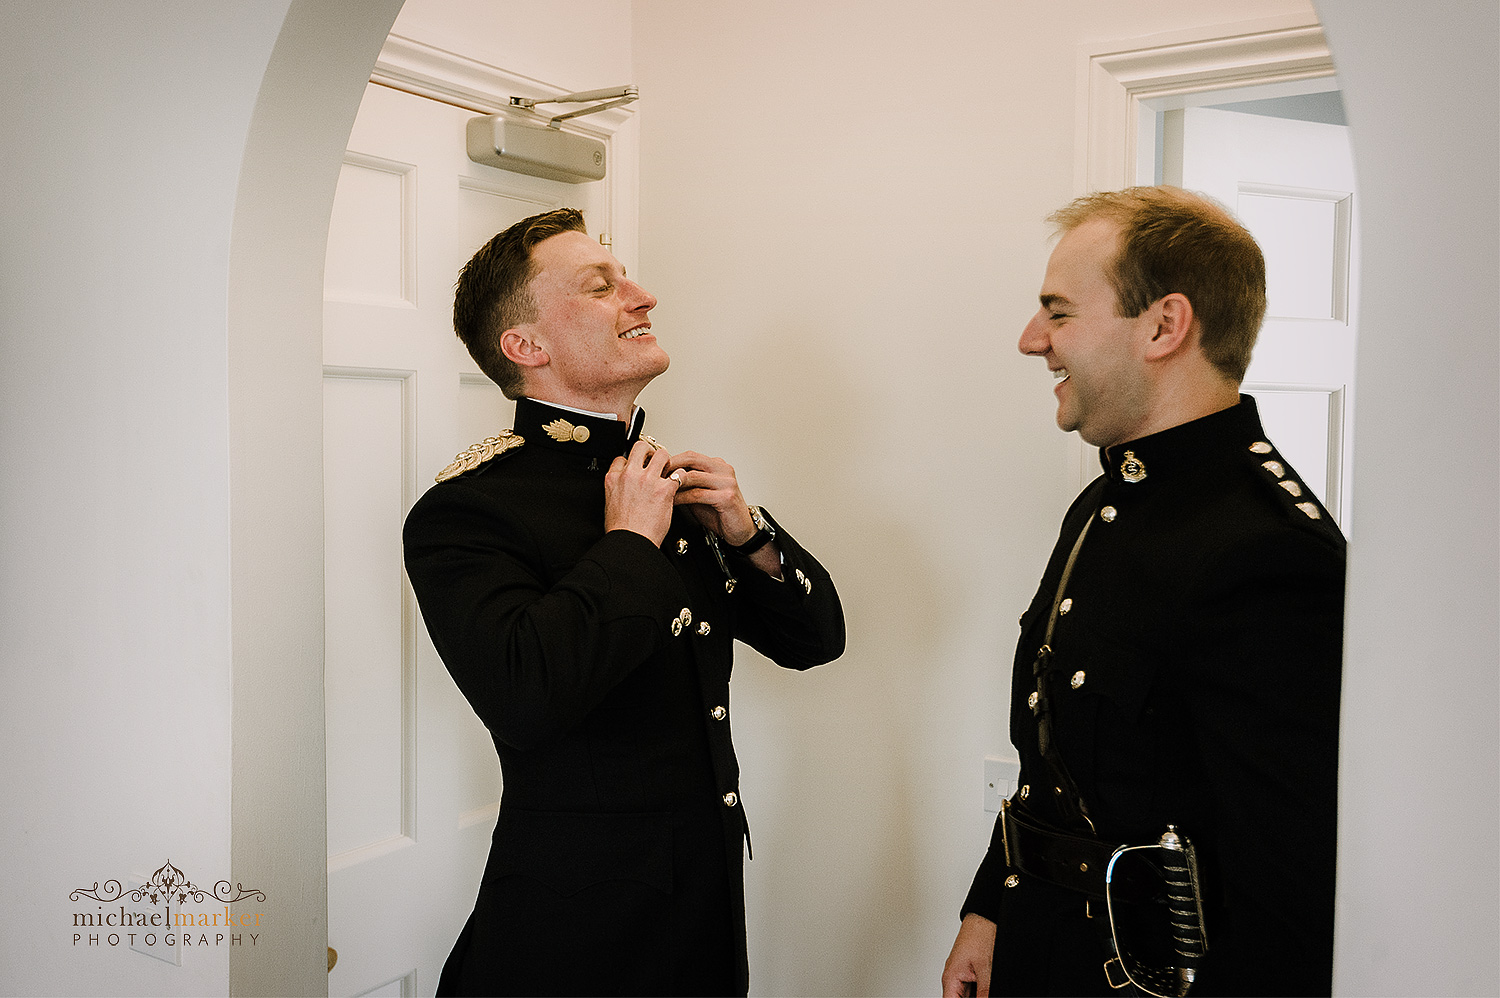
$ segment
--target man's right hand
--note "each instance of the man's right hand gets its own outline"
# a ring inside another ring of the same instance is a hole
[[[942,972],[943,998],[960,998],[969,994],[984,998],[989,995],[994,947],[997,928],[995,923],[978,914],[970,913],[964,917],[957,937]]]
[[[660,547],[671,524],[674,497],[679,485],[678,481],[665,477],[669,455],[665,449],[654,449],[642,439],[633,445],[629,455],[615,458],[605,476],[605,503],[604,528],[606,532],[618,529],[630,530],[641,534]]]

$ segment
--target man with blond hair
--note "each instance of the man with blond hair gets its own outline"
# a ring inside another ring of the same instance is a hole
[[[1253,399],[1239,392],[1265,310],[1265,266],[1255,239],[1217,203],[1175,188],[1152,187],[1089,195],[1051,216],[1062,235],[1047,265],[1038,310],[1020,336],[1021,353],[1043,359],[1056,380],[1057,424],[1098,448],[1103,472],[1072,504],[1034,600],[1023,615],[1012,680],[1010,731],[1021,760],[1020,785],[1003,810],[963,908],[961,927],[943,974],[944,994],[1328,994],[1331,988],[1337,763],[1345,541],[1328,512],[1266,437]]]
[[[483,246],[461,272],[455,295],[455,328],[477,363],[517,403],[515,424],[466,450],[413,507],[404,530],[406,567],[434,645],[454,680],[492,736],[503,774],[503,798],[475,907],[442,972],[439,995],[745,995],[748,975],[742,865],[749,835],[730,730],[729,681],[734,641],[743,640],[785,668],[805,669],[837,658],[846,639],[840,602],[826,570],[761,508],[746,505],[734,468],[722,459],[688,451],[672,454],[643,433],[637,395],[669,365],[648,317],[656,302],[587,231],[577,210],[560,209],[523,219]]]

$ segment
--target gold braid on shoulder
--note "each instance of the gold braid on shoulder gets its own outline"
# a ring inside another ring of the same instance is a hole
[[[506,429],[475,444],[458,454],[456,458],[436,476],[435,481],[439,483],[471,471],[495,457],[516,449],[524,445],[524,438],[510,430]]]

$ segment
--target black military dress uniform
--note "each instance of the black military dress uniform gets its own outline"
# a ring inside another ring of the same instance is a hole
[[[1022,618],[1012,681],[1011,736],[1021,758],[1020,787],[1009,805],[1038,823],[1116,844],[1152,844],[1173,823],[1198,851],[1208,949],[1190,994],[1328,994],[1331,986],[1337,764],[1345,542],[1328,513],[1265,438],[1253,399],[1244,396],[1233,408],[1100,452],[1105,474],[1088,486],[1071,507],[1035,598]],[[1102,865],[1062,886],[1057,877],[1032,875],[1014,851],[1008,864],[1001,821],[963,908],[997,922],[993,994],[1112,994],[1104,972],[1105,905],[1079,886],[1102,888]],[[1059,781],[1039,748],[1039,711],[1045,711],[1065,779]],[[1080,821],[1059,783],[1071,777],[1089,821]],[[1061,594],[1057,586],[1085,523],[1089,529]],[[1035,669],[1050,619],[1055,619],[1049,657]]]
[[[845,632],[839,599],[825,569],[773,522],[785,580],[774,579],[713,542],[690,515],[679,509],[661,548],[633,531],[603,531],[604,473],[628,445],[626,424],[520,399],[514,430],[470,449],[411,510],[404,531],[406,567],[434,644],[453,678],[493,737],[502,769],[504,797],[475,908],[444,969],[439,994],[746,994],[748,983],[742,867],[747,830],[730,733],[729,686],[733,640],[738,637],[786,668],[806,669],[841,655]]]

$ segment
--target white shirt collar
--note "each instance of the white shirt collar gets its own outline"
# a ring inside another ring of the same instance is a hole
[[[552,407],[583,415],[606,419],[619,420],[620,418],[617,413],[604,413],[587,410],[538,398],[532,400]],[[637,405],[632,407],[632,420],[635,413],[640,407]]]

